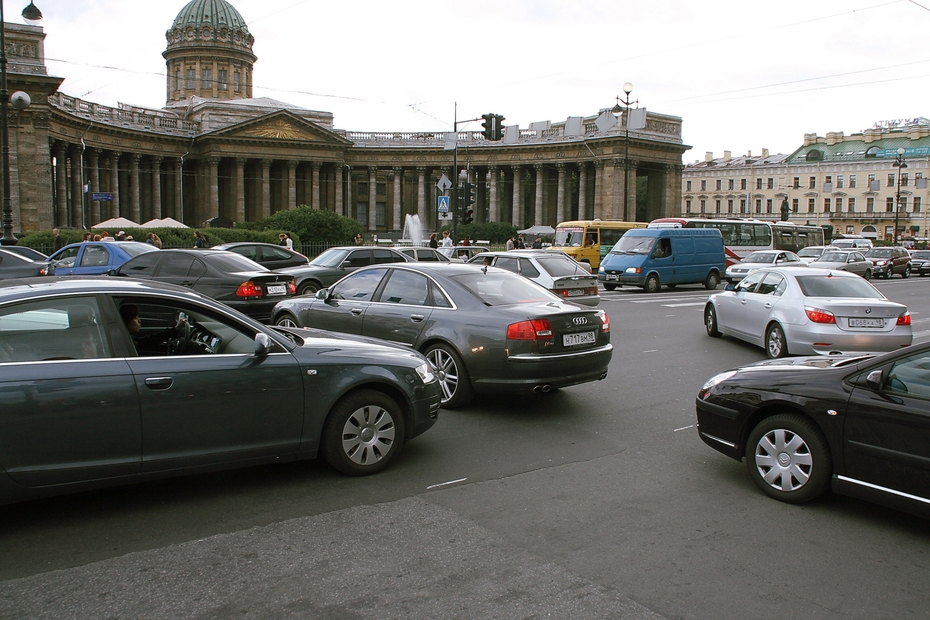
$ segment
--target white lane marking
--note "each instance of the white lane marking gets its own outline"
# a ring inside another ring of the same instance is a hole
[[[690,300],[696,299],[701,299],[703,304],[709,297],[688,296],[690,297],[668,298],[670,297],[633,300],[629,300],[630,303],[638,303],[640,304],[651,303],[684,302]]]
[[[468,478],[459,479],[442,483],[431,485],[427,487],[427,490],[441,487],[458,483],[465,481]]]
[[[657,352],[659,350],[646,350],[642,352],[645,353]]]
[[[694,427],[693,423],[692,425],[687,426],[676,429],[672,432],[676,432],[684,430],[693,428]]]
[[[674,304],[663,304],[663,307],[677,308],[678,307],[699,306],[703,306],[707,302],[703,301],[701,302],[682,303]]]

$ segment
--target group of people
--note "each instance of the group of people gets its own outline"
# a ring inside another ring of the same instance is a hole
[[[517,249],[526,249],[526,245],[522,234],[517,235],[510,235],[506,243],[505,248],[506,251],[509,251]]]
[[[134,241],[133,235],[128,235],[122,230],[118,231],[115,236],[110,236],[108,232],[104,230],[99,233],[85,232],[83,234],[81,242],[92,242]],[[54,252],[60,250],[65,244],[61,236],[59,228],[52,228]],[[162,248],[162,242],[156,233],[150,232],[147,236],[146,242],[159,248]]]

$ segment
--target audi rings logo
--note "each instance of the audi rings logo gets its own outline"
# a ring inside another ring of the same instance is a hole
[[[587,324],[587,318],[585,317],[574,317],[572,322],[576,325],[583,325]]]

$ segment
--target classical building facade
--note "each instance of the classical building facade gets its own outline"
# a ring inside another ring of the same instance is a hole
[[[928,195],[927,178],[930,167],[930,119],[916,118],[876,123],[872,128],[859,133],[830,132],[824,137],[813,134],[805,134],[803,145],[789,155],[771,155],[765,150],[758,156],[748,155],[733,157],[729,151],[720,159],[707,152],[706,160],[686,166],[682,179],[682,215],[694,217],[753,217],[779,220],[783,201],[788,200],[791,221],[832,227],[833,234],[848,233],[891,241],[896,220],[899,239],[910,236],[924,238],[928,237]],[[897,167],[899,149],[903,149],[904,168]]]
[[[192,0],[181,11],[166,34],[166,107],[153,109],[122,105],[115,109],[58,93],[62,79],[46,75],[41,27],[6,24],[10,91],[23,90],[34,100],[25,111],[11,110],[10,123],[14,230],[22,232],[59,226],[85,228],[116,215],[140,222],[169,216],[194,227],[218,215],[236,222],[254,221],[281,210],[307,205],[359,219],[373,233],[400,233],[407,215],[417,214],[427,230],[441,227],[437,212],[438,180],[464,174],[478,186],[475,220],[511,222],[518,226],[555,223],[572,218],[637,219],[636,187],[647,194],[639,199],[639,220],[679,213],[683,146],[680,118],[648,112],[645,128],[626,131],[621,119],[606,111],[557,123],[536,123],[528,129],[508,127],[503,141],[487,141],[481,132],[458,132],[457,171],[448,133],[356,132],[335,128],[332,113],[304,109],[268,98],[253,98],[253,38],[240,14],[224,0]],[[630,170],[630,213],[623,211],[626,167]]]

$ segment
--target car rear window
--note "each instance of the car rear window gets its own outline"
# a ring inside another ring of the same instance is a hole
[[[840,277],[833,275],[813,275],[809,276],[798,276],[796,280],[804,295],[808,297],[854,298],[884,299],[885,298],[876,288],[860,277]]]
[[[521,276],[506,272],[489,269],[476,269],[474,274],[453,275],[452,279],[475,295],[484,303],[489,306],[496,306],[530,302],[551,301],[560,299],[550,293],[544,288]]]
[[[257,271],[269,271],[267,268],[245,257],[235,253],[224,253],[211,254],[210,261],[213,266],[224,272]]]
[[[550,276],[555,277],[582,275],[590,275],[573,260],[562,256],[547,257],[537,258],[537,262]]]
[[[154,251],[160,249],[153,245],[145,243],[130,243],[122,242],[119,247],[132,257],[134,257],[144,253]]]

